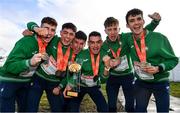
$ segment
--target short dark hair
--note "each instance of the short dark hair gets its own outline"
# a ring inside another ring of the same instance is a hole
[[[72,23],[64,23],[62,26],[62,31],[64,28],[71,29],[75,32],[77,31],[77,30],[76,26]]]
[[[44,17],[41,21],[41,26],[44,22],[45,23],[49,24],[53,26],[57,26],[58,25],[57,21],[53,18],[49,17]]]
[[[139,9],[135,8],[130,10],[127,12],[125,19],[126,17],[126,22],[128,25],[128,17],[132,15],[133,16],[135,16],[141,14],[143,17],[143,12]]]
[[[115,24],[118,24],[119,26],[119,22],[116,18],[112,17],[109,17],[105,20],[104,25],[105,28],[111,26]]]
[[[101,39],[101,34],[100,33],[96,31],[92,31],[89,35],[88,41],[89,40],[91,36],[99,36]]]
[[[81,31],[76,32],[75,37],[76,38],[82,40],[84,40],[86,43],[87,37],[87,36],[84,32],[80,30]]]

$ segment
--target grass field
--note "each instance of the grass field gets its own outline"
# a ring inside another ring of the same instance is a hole
[[[96,111],[96,107],[95,105],[88,95],[85,95],[85,96],[81,104],[80,110],[84,112],[94,112]],[[180,99],[180,82],[171,82],[170,85],[170,93],[172,96],[179,97]],[[44,94],[41,100],[40,105],[40,111],[50,111],[49,105],[46,98],[46,95]],[[105,85],[102,86],[102,91],[106,99],[107,99],[107,96],[105,90]],[[123,111],[123,109],[121,103],[118,103],[118,106],[120,106],[118,110],[119,112],[122,111]]]
[[[180,82],[171,82],[170,85],[170,93],[172,96],[179,97],[180,99]]]

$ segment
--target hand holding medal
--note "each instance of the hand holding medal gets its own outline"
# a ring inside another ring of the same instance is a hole
[[[81,67],[81,65],[75,62],[75,63],[70,64],[68,68],[70,72],[76,73],[80,71]]]
[[[41,53],[41,57],[43,61],[48,61],[49,57],[47,53],[43,52],[45,53]]]
[[[105,65],[105,67],[110,67],[110,60],[111,58],[107,55],[106,54],[103,58],[103,61]]]

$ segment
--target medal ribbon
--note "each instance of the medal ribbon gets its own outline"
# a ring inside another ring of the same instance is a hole
[[[112,54],[114,58],[116,58],[120,56],[121,48],[118,48],[117,52],[116,53],[110,48]]]
[[[141,50],[140,49],[134,37],[133,36],[135,48],[140,61],[141,62],[146,62],[146,51],[145,38],[144,34],[143,32],[140,38],[140,42]]]
[[[118,49],[116,53],[113,51],[113,49],[109,46],[107,47],[109,47],[112,54],[114,58],[116,58],[120,56],[121,48],[122,47],[118,48]],[[117,40],[118,38],[118,42],[120,42],[120,37],[118,35]],[[106,43],[109,45],[107,41],[106,39]]]
[[[70,54],[70,47],[68,47],[68,49],[66,51],[65,55],[63,55],[62,46],[61,42],[58,43],[57,57],[57,70],[64,71],[65,71],[68,63],[68,61]]]
[[[96,76],[98,75],[99,68],[100,56],[100,52],[98,55],[96,59],[96,60],[95,62],[94,55],[92,52],[90,52],[91,60],[92,67],[93,71],[93,75]]]
[[[46,53],[46,46],[49,44],[45,42],[39,37],[37,37],[38,45],[39,49],[39,53]]]
[[[73,53],[71,58],[71,62],[74,62],[76,55],[77,54]]]

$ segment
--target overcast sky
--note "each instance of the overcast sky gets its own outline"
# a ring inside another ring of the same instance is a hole
[[[95,30],[100,32],[105,40],[104,28],[103,24],[106,18],[110,16],[117,18],[120,22],[121,32],[127,32],[130,30],[126,28],[125,16],[128,10],[134,8],[138,8],[144,11],[144,16],[146,24],[152,20],[146,15],[154,13],[155,12],[159,12],[162,16],[162,20],[159,25],[155,31],[163,34],[167,36],[173,48],[176,55],[180,57],[180,44],[179,27],[180,15],[178,11],[180,11],[178,0],[0,0],[0,47],[5,49],[6,51],[10,51],[14,46],[15,42],[19,40],[22,36],[23,29],[26,29],[26,22],[33,21],[39,24],[43,17],[48,16],[55,18],[58,22],[58,28],[56,33],[59,35],[59,32],[63,23],[68,22],[73,22],[77,26],[78,30],[82,30],[88,35],[90,32]]]

